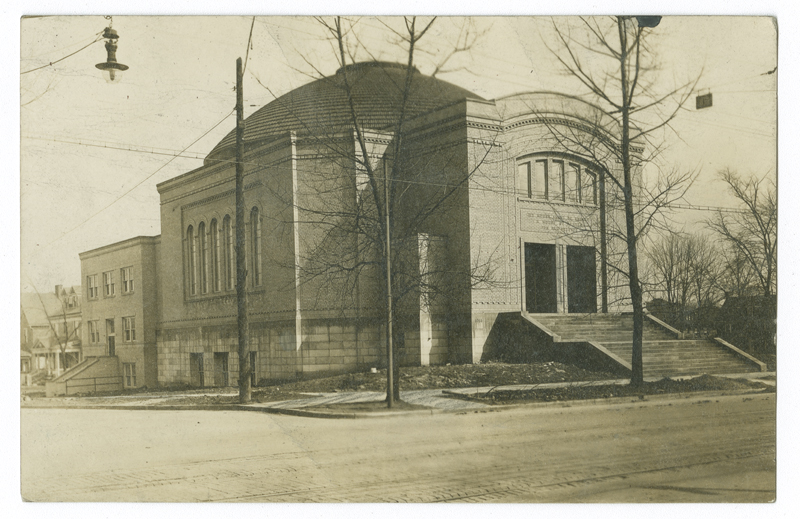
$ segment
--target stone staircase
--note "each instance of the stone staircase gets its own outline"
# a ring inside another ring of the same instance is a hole
[[[646,313],[643,337],[643,364],[645,377],[658,377],[703,374],[726,374],[765,371],[766,365],[731,345],[717,339],[682,339],[679,332]],[[522,314],[524,318],[552,337],[555,348],[560,343],[587,343],[628,370],[631,362],[633,321],[632,314]]]

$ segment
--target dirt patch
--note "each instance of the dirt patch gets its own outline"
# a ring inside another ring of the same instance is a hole
[[[645,382],[642,386],[636,387],[625,385],[608,385],[594,386],[578,383],[562,388],[535,388],[527,390],[508,390],[498,389],[477,395],[446,395],[455,398],[460,398],[490,404],[505,404],[525,402],[545,402],[610,398],[621,397],[641,397],[665,394],[677,394],[708,391],[745,390],[749,389],[767,392],[775,392],[775,386],[767,386],[758,382],[745,379],[732,379],[715,377],[710,375],[704,375],[689,380],[674,380],[667,378],[654,382]]]
[[[615,379],[619,376],[610,373],[589,371],[575,366],[556,362],[520,364],[496,363],[492,362],[483,364],[409,367],[400,368],[400,387],[401,391],[425,389],[437,389],[559,382],[585,381]],[[381,369],[374,373],[366,372],[344,374],[310,380],[286,382],[273,385],[253,388],[254,399],[262,401],[288,400],[287,395],[306,392],[313,393],[330,393],[342,391],[386,391],[386,369]]]
[[[609,397],[742,388],[751,383],[761,387],[757,382],[732,381],[728,379],[703,376],[685,382],[663,381],[645,384],[643,388],[635,390],[626,386],[586,386],[587,381],[618,379],[618,375],[600,371],[590,371],[573,365],[556,362],[517,364],[490,362],[485,364],[408,367],[400,368],[400,387],[402,391],[425,389],[448,389],[470,387],[490,387],[521,384],[532,385],[559,382],[573,383],[570,387],[558,389],[535,389],[523,392],[491,391],[484,401],[500,403],[514,401],[554,401],[578,399],[611,398]],[[76,396],[49,399],[35,393],[23,395],[23,406],[37,406],[136,405],[159,406],[186,405],[208,406],[238,404],[238,391],[236,387],[216,388],[192,388],[177,385],[176,387],[145,389],[112,394]],[[386,392],[386,370],[358,372],[313,379],[286,381],[252,388],[253,402],[269,402],[306,399],[316,394],[357,391],[369,391]]]

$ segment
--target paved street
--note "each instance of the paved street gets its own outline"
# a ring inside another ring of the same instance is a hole
[[[401,415],[383,418],[348,420],[316,419],[237,411],[155,411],[60,409],[22,409],[22,495],[32,501],[231,501],[292,502],[701,502],[763,502],[775,499],[775,394],[704,397],[576,407],[522,407],[500,411],[480,409],[433,415]]]

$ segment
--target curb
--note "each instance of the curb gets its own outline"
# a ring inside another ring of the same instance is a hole
[[[544,402],[534,402],[511,404],[489,405],[484,409],[458,410],[458,412],[482,412],[520,408],[537,408],[558,407],[562,408],[579,407],[594,405],[620,405],[656,402],[666,400],[679,401],[688,400],[694,398],[698,399],[721,396],[735,396],[751,394],[774,394],[770,392],[765,392],[765,389],[716,390],[685,393],[653,395],[645,395],[643,399],[629,396],[598,399],[586,399]],[[456,393],[448,393],[464,397],[464,395]]]
[[[158,406],[150,405],[110,405],[106,404],[90,405],[86,404],[80,405],[35,404],[37,405],[22,405],[21,408],[28,409],[92,409],[115,410],[156,410],[187,411],[191,410],[204,411],[230,411],[239,410],[237,405],[230,405],[226,404],[218,405],[162,405]]]
[[[475,409],[441,409],[433,408],[421,410],[397,411],[356,412],[316,411],[306,409],[263,407],[255,407],[244,404],[200,405],[168,405],[154,406],[140,405],[118,406],[112,405],[71,405],[67,406],[51,405],[22,405],[21,408],[34,409],[89,409],[112,410],[130,410],[134,411],[147,410],[180,411],[245,411],[313,418],[332,419],[354,419],[383,418],[395,416],[415,416],[443,414],[461,414],[495,412],[521,408],[562,408],[581,407],[593,405],[616,405],[654,403],[668,400],[679,401],[721,396],[735,396],[753,394],[773,394],[764,392],[766,389],[749,389],[654,395],[648,395],[643,398],[636,398],[629,396],[598,399],[572,400],[545,402],[524,402],[513,404],[495,405],[487,404],[485,408]],[[462,394],[443,389],[443,393],[463,397]]]
[[[93,405],[76,405],[39,404],[35,405],[21,405],[22,409],[83,409],[137,411],[234,411],[241,411],[256,412],[314,418],[341,419],[376,418],[404,415],[430,415],[451,412],[459,412],[464,410],[445,410],[432,408],[423,410],[395,411],[383,411],[370,413],[358,412],[347,413],[332,411],[313,411],[305,409],[289,408],[255,407],[244,404],[198,405],[159,405],[155,406],[141,405],[109,405],[105,404]]]
[[[256,412],[263,412],[269,414],[282,414],[296,416],[315,418],[340,419],[350,419],[381,418],[395,416],[422,415],[430,415],[446,413],[455,411],[459,412],[464,410],[446,410],[433,408],[420,410],[398,411],[357,412],[345,413],[333,411],[329,412],[325,411],[311,411],[303,409],[272,408],[266,407],[259,407],[241,406],[238,410]]]

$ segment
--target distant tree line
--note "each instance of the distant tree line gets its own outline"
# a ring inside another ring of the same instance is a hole
[[[651,240],[645,251],[646,265],[644,283],[649,297],[648,310],[682,331],[694,334],[735,337],[738,346],[753,350],[774,352],[777,280],[777,202],[775,181],[755,178],[745,179],[735,172],[727,169],[719,172],[719,178],[738,201],[741,210],[734,212],[718,211],[706,221],[703,229],[692,232],[669,231],[660,233]]]

